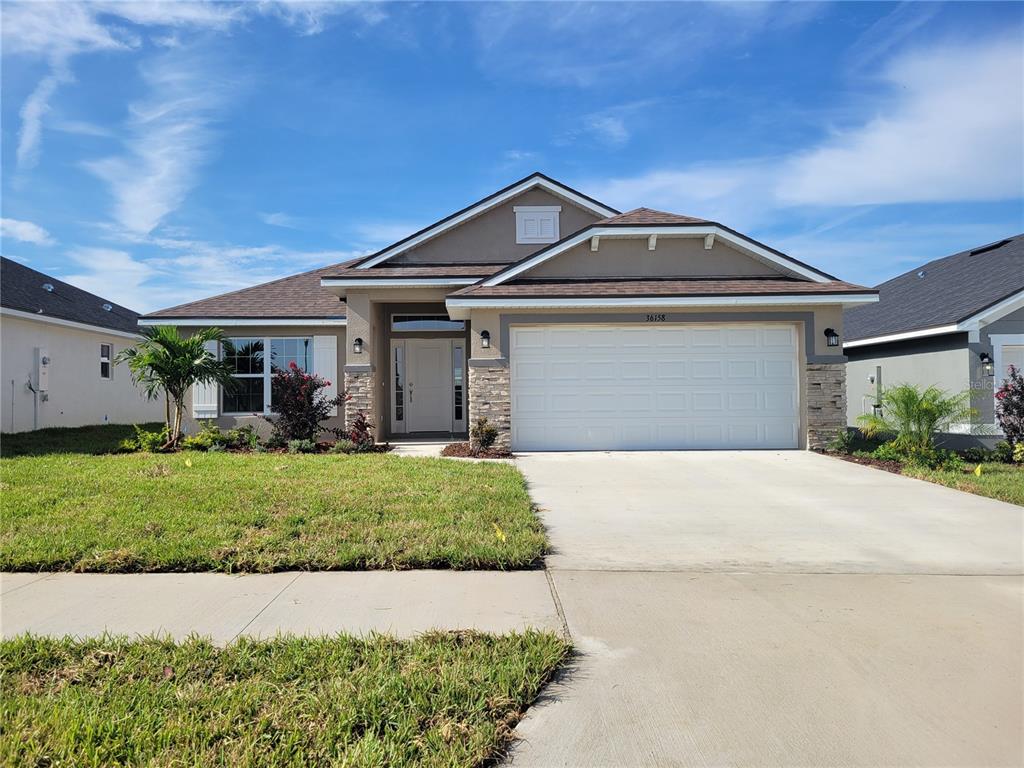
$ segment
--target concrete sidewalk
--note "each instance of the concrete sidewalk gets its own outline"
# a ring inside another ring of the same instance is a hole
[[[214,642],[225,643],[241,635],[263,637],[279,634],[317,634],[385,632],[405,637],[431,629],[475,629],[499,633],[531,627],[558,631],[562,628],[544,571],[496,572],[419,571],[301,572],[237,576],[211,573],[183,574],[0,574],[0,635],[7,637],[23,633],[87,636],[103,633],[169,635],[178,639],[193,633],[210,637]]]

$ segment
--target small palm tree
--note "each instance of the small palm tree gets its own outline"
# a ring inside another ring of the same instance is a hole
[[[970,392],[950,394],[934,386],[923,390],[912,384],[903,384],[885,390],[881,395],[879,413],[862,415],[858,419],[862,432],[869,438],[879,435],[894,434],[894,447],[909,454],[919,454],[927,452],[934,448],[933,435],[937,432],[948,428],[952,425],[970,421],[977,412],[970,405]]]
[[[203,329],[188,337],[182,337],[177,328],[172,326],[155,326],[143,329],[144,340],[120,353],[114,362],[128,364],[133,379],[150,399],[156,399],[162,391],[165,401],[165,419],[168,437],[164,448],[172,448],[180,441],[185,398],[190,388],[196,384],[216,384],[227,387],[234,387],[233,368],[205,348],[206,342],[215,341],[227,344],[222,331],[216,328]]]

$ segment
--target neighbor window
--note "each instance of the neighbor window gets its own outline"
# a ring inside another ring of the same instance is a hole
[[[444,314],[430,315],[426,314],[420,315],[409,314],[405,315],[396,314],[392,315],[391,326],[393,332],[430,331],[463,331],[465,327],[465,320],[451,320]]]
[[[560,229],[559,224],[560,206],[514,206],[514,210],[516,222],[516,242],[520,244],[547,243],[553,243],[559,239]]]
[[[102,379],[111,379],[112,375],[112,344],[100,343],[100,375]]]
[[[294,362],[302,371],[311,371],[313,367],[312,338],[302,338],[238,337],[227,340],[224,349],[224,359],[233,369],[236,387],[223,390],[223,413],[230,414],[264,413],[272,409],[271,394],[271,377],[277,370],[287,368]],[[265,351],[270,349],[270,365],[266,364]]]

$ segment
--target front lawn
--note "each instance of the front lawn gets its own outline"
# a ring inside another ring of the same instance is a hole
[[[1003,463],[983,463],[980,477],[974,474],[975,465],[969,465],[967,470],[932,470],[906,466],[902,467],[902,474],[930,481],[960,490],[1024,506],[1024,465],[1014,465]]]
[[[53,453],[70,453],[99,454],[115,452],[123,439],[136,437],[133,425],[119,425],[109,424],[70,428],[47,428],[27,432],[4,434],[0,439],[0,456],[6,457],[43,455]],[[140,426],[148,431],[158,431],[163,428],[163,423],[147,423]]]
[[[499,635],[431,633],[406,642],[380,636],[309,639],[240,640],[222,649],[198,638],[179,643],[149,639],[101,638],[82,641],[25,637],[0,642],[0,723],[0,765],[305,766],[476,766],[499,759],[524,711],[569,653],[568,643],[551,633]]]
[[[170,454],[86,455],[78,452],[0,459],[3,514],[0,518],[0,571],[71,570],[109,572],[174,571],[247,571],[421,568],[524,568],[535,564],[545,552],[546,536],[532,509],[521,474],[511,465],[397,457],[384,454],[340,455],[250,454],[185,452]]]

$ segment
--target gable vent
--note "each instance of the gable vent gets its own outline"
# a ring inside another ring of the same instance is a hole
[[[999,248],[1011,242],[1011,238],[1007,238],[969,251],[971,256],[979,255]]]

